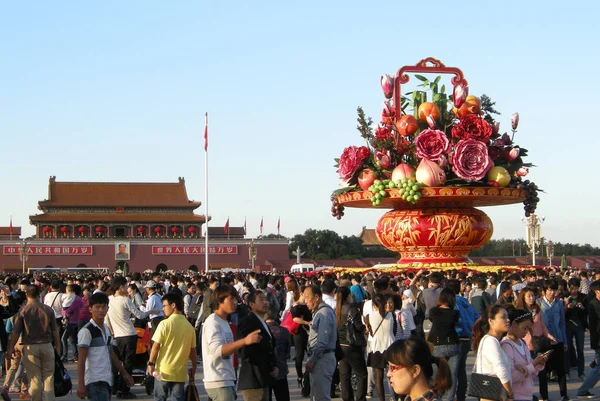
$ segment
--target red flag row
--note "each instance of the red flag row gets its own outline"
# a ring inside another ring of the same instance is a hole
[[[225,223],[224,228],[224,233],[228,235],[229,229],[229,225],[230,221],[229,217],[228,217]],[[263,232],[264,224],[264,220],[261,216],[260,226],[259,227],[261,235]],[[277,233],[279,236],[280,232],[280,226],[281,226],[280,222],[280,218],[278,218],[277,225]],[[244,225],[243,226],[245,235],[247,232],[247,221],[245,217],[244,221]]]

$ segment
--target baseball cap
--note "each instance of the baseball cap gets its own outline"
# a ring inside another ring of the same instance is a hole
[[[157,286],[156,282],[153,280],[149,280],[146,284],[144,288],[156,288]]]

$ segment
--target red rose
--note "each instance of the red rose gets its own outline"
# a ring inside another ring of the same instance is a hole
[[[341,179],[347,182],[361,166],[363,162],[370,154],[370,152],[368,148],[364,146],[361,147],[351,146],[346,148],[345,148],[339,160],[338,165],[338,169],[337,171]]]
[[[467,181],[478,181],[484,178],[489,170],[494,165],[488,153],[487,147],[484,143],[474,139],[460,140],[455,146],[451,158],[452,170],[458,177]]]
[[[425,129],[415,138],[414,142],[416,150],[416,156],[420,158],[426,158],[433,161],[437,161],[450,150],[450,143],[445,133],[439,130]]]
[[[452,137],[454,138],[463,140],[470,139],[478,140],[487,144],[492,134],[492,128],[488,122],[474,114],[469,114],[462,119],[456,126],[452,128]]]

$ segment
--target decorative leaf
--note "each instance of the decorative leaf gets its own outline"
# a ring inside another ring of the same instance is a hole
[[[445,93],[446,88],[445,83],[443,86],[442,84],[441,91],[442,94]]]
[[[434,81],[435,84],[438,84],[440,82],[441,78],[441,76],[438,76]]]
[[[428,79],[425,77],[421,75],[415,74],[415,78],[416,78],[423,82],[428,82]]]

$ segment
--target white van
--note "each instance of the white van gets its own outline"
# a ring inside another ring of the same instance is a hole
[[[296,264],[291,267],[290,272],[291,273],[302,273],[311,272],[315,270],[315,266],[312,264]]]

